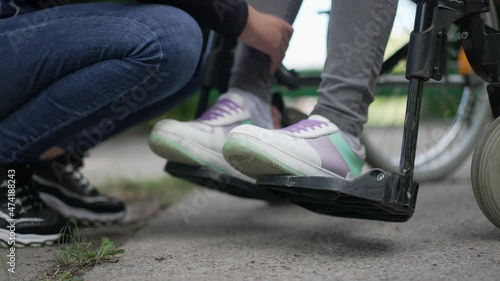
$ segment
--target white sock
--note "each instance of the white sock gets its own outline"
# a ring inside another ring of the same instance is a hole
[[[237,88],[230,88],[227,93],[235,93],[241,96],[244,101],[244,105],[245,109],[249,111],[251,115],[252,124],[264,128],[269,129],[273,129],[273,122],[271,110],[271,104],[260,98],[251,93],[242,90]]]

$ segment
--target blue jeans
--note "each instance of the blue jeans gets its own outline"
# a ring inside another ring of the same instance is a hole
[[[197,83],[194,75],[201,54],[202,36],[198,24],[188,15],[179,9],[163,5],[118,4],[110,3],[92,3],[56,7],[22,14],[12,18],[0,19],[0,162],[34,163],[42,153],[53,146],[62,146],[82,153],[111,136],[131,126],[161,114],[177,104],[195,90]]]

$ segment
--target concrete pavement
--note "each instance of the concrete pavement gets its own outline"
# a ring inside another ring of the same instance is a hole
[[[474,200],[469,181],[469,159],[456,173],[446,180],[438,183],[422,184],[416,214],[408,223],[400,224],[344,219],[318,215],[292,205],[271,206],[263,202],[241,199],[202,189],[198,190],[175,205],[155,215],[154,208],[140,215],[143,207],[132,206],[133,223],[129,226],[102,229],[93,235],[110,236],[126,252],[117,263],[99,265],[85,275],[85,280],[95,281],[122,280],[358,280],[500,280],[500,231],[485,219]],[[150,179],[162,176],[163,161],[148,150],[145,136],[129,135],[109,141],[92,152],[84,171],[97,183],[116,178]],[[29,249],[18,249],[18,274],[14,276],[0,275],[0,280],[31,280],[56,264],[56,247]],[[136,232],[143,224],[147,225]]]
[[[444,182],[421,185],[416,215],[408,223],[398,224],[336,218],[318,215],[291,205],[271,206],[263,202],[241,199],[205,190],[199,190],[151,220],[148,225],[122,246],[127,252],[118,263],[98,266],[86,275],[87,280],[287,280],[498,280],[500,273],[500,231],[485,219],[474,200],[469,181],[467,163],[456,173]]]
[[[133,130],[100,145],[93,149],[85,160],[83,172],[92,182],[98,186],[114,181],[127,179],[139,182],[160,178],[165,175],[163,168],[165,161],[151,152],[148,146],[147,137],[142,131]],[[0,281],[19,281],[38,280],[42,274],[57,264],[57,246],[37,248],[16,248],[16,275],[5,274],[7,268],[3,266],[8,250],[0,247]],[[80,228],[84,235],[98,242],[102,236],[110,237],[119,247],[132,236],[138,227],[145,224],[150,217],[158,211],[160,202],[135,202],[128,205],[128,214],[125,225],[107,227],[95,229]]]

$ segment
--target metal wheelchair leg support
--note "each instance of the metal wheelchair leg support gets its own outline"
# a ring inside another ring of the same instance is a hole
[[[406,77],[409,81],[409,87],[400,163],[400,183],[401,191],[407,191],[408,195],[411,193],[418,135],[421,102],[424,82],[430,79],[440,80],[446,70],[445,64],[446,58],[446,29],[455,21],[463,16],[464,4],[460,5],[446,1],[431,1],[421,0],[417,2],[417,9],[414,30],[411,35],[408,57]]]
[[[453,22],[463,17],[466,3],[459,1],[419,0],[418,5],[416,19],[409,46],[407,71],[406,76],[410,81],[407,107],[399,173],[391,173],[378,169],[370,171],[354,179],[346,179],[335,177],[314,177],[270,176],[259,178],[257,184],[285,199],[305,208],[318,213],[334,216],[398,222],[404,222],[411,218],[414,212],[418,190],[418,184],[413,180],[413,176],[423,84],[430,79],[440,80],[445,72],[446,50],[446,40],[445,31]]]
[[[271,176],[259,178],[257,184],[278,195],[298,205],[315,212],[333,216],[400,222],[404,222],[411,218],[414,212],[418,190],[418,184],[413,179],[413,175],[417,141],[420,109],[424,82],[430,79],[440,80],[445,72],[446,50],[446,40],[445,31],[453,22],[463,17],[465,5],[462,1],[455,1],[419,0],[418,5],[415,26],[409,45],[408,62],[406,76],[409,80],[409,89],[399,174],[386,172],[379,169],[375,169],[352,180],[333,177],[311,177]]]

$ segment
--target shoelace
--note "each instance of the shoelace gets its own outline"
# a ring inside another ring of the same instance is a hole
[[[329,124],[323,121],[309,119],[305,119],[295,124],[290,126],[283,129],[282,130],[287,132],[294,133],[306,132],[310,130],[314,130],[316,128],[320,128],[325,125]]]
[[[29,181],[29,183],[20,181],[18,181],[18,185],[16,185],[15,196],[15,202],[14,200],[15,208],[14,213],[16,217],[22,215],[31,211],[36,211],[42,209],[46,207],[45,203],[41,199],[39,193]],[[1,183],[2,194],[6,194],[8,185]]]
[[[231,100],[226,98],[222,98],[215,104],[202,114],[198,119],[198,121],[209,121],[217,119],[221,117],[224,117],[228,115],[230,115],[244,109],[242,107]]]
[[[32,179],[32,168],[28,166],[16,165],[15,168],[15,198],[14,202],[9,200],[9,203],[15,203],[14,215],[17,217],[30,212],[36,212],[46,207],[45,203],[41,200],[40,195],[38,191],[33,184]],[[5,194],[6,196],[9,192],[9,178],[3,177],[0,184],[0,194]],[[5,168],[0,170],[5,171]]]
[[[67,164],[64,170],[65,173],[75,181],[77,182],[79,186],[84,187],[85,190],[90,193],[91,192],[95,192],[94,188],[90,183],[83,175],[79,170],[79,167],[82,167],[80,166],[74,166],[70,164]]]
[[[31,200],[32,205],[38,210],[46,207],[46,205],[44,201],[40,198],[40,193],[35,188],[33,184],[29,184],[25,187],[27,188],[29,192],[29,196]]]

